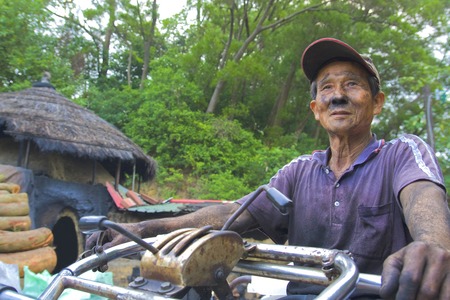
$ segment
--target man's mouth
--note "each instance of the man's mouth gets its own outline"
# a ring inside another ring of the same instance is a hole
[[[342,111],[341,110],[337,111],[333,111],[331,114],[331,116],[337,116],[346,115],[350,115],[350,113],[346,111]]]

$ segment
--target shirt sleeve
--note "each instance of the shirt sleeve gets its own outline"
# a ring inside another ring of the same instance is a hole
[[[442,172],[434,152],[428,144],[418,137],[414,135],[404,135],[399,138],[397,142],[397,147],[395,154],[394,162],[395,164],[393,189],[398,199],[398,197],[402,189],[409,184],[419,180],[428,180],[434,182],[445,190],[445,186]]]

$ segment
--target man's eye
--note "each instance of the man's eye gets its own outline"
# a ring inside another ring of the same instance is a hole
[[[331,89],[331,85],[325,85],[321,87],[321,90],[326,90]]]
[[[358,83],[354,81],[350,81],[352,82],[348,82],[347,85],[350,86],[354,86],[358,85]]]

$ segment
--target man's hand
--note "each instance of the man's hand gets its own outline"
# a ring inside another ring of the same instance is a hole
[[[117,245],[131,241],[128,238],[117,232],[110,229],[104,230],[104,235],[103,239],[101,243],[104,249],[110,248]],[[118,224],[123,228],[141,238],[141,236],[138,223],[132,223],[128,224]],[[101,233],[100,231],[96,232],[87,238],[85,248],[86,250],[91,249],[95,246],[99,237]]]
[[[382,285],[380,294],[383,298],[398,299],[450,299],[450,251],[438,246],[431,245],[421,242],[413,242],[387,258],[384,263],[382,277]]]
[[[119,225],[139,237],[144,238],[154,237],[160,234],[165,234],[181,228],[198,228],[203,226],[210,225],[218,231],[240,206],[234,203],[224,205],[214,205],[208,206],[194,212],[180,216],[168,218],[152,219],[135,223],[121,223]],[[251,228],[256,228],[256,222],[248,211],[244,211],[232,225],[230,229],[239,232],[244,232]],[[105,249],[130,241],[129,239],[110,229],[106,229],[102,243]],[[86,242],[86,250],[92,249],[95,245],[100,234],[100,232],[91,235]]]

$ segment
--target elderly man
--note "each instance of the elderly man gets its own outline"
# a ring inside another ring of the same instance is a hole
[[[293,201],[293,207],[288,215],[277,212],[262,192],[232,225],[231,229],[241,233],[258,227],[277,243],[334,249],[349,249],[360,271],[365,273],[382,274],[381,296],[402,299],[450,299],[450,216],[442,174],[435,156],[429,146],[415,135],[404,135],[391,141],[379,140],[371,131],[371,124],[375,115],[380,114],[386,97],[380,88],[381,81],[377,70],[371,60],[343,42],[332,38],[324,38],[311,43],[304,52],[302,58],[303,71],[310,81],[312,100],[310,106],[316,118],[328,133],[330,145],[328,149],[296,158],[271,178],[269,185],[278,189]],[[125,226],[130,230],[144,238],[186,227],[212,225],[219,230],[227,220],[250,195],[246,195],[234,204],[208,207],[191,214],[180,217],[145,221]],[[305,295],[317,293],[316,287],[291,282],[287,289],[288,294],[300,294]],[[108,246],[124,242],[126,238],[107,230]],[[87,245],[92,246],[96,236],[89,238]]]

